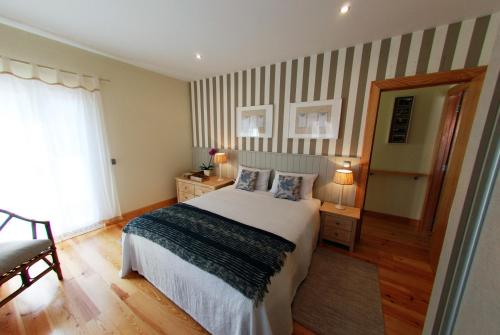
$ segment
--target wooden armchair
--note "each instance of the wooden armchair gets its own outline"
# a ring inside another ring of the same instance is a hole
[[[56,271],[59,281],[63,278],[50,225],[49,221],[42,221],[32,220],[22,217],[10,212],[0,209],[0,217],[7,216],[5,220],[0,225],[0,232],[13,218],[31,223],[32,233],[33,240],[29,240],[6,242],[0,242],[0,286],[8,281],[18,275],[21,277],[22,284],[18,289],[0,301],[0,308],[4,305],[52,270]],[[49,267],[32,278],[29,273],[29,268],[34,264],[42,259]],[[37,239],[37,225],[44,225],[48,239]],[[46,257],[51,256],[52,261]]]

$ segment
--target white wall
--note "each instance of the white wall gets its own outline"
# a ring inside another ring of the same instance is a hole
[[[498,247],[498,238],[500,231],[498,224],[499,211],[498,194],[498,180],[497,182],[494,197],[489,206],[486,222],[480,237],[480,246],[474,258],[472,272],[470,276],[455,330],[455,334],[473,334],[477,335],[498,333],[500,326],[500,320],[498,310],[500,299],[498,285],[500,270],[499,262],[500,252],[493,253]],[[446,233],[429,305],[423,334],[431,334],[432,329],[450,258],[451,251],[454,243],[461,214],[483,130],[495,86],[500,70],[500,36],[497,29],[496,41],[481,94],[478,108],[469,140],[455,196],[450,214]]]
[[[454,333],[462,335],[471,334],[480,335],[485,334],[498,334],[500,327],[500,221],[500,179],[497,178],[488,209],[470,271],[469,277],[456,323]],[[496,46],[489,69],[489,73],[486,82],[489,90],[498,79],[500,68],[500,32],[497,38]],[[497,116],[500,112],[497,100],[496,110]],[[487,89],[486,94],[492,93]]]
[[[478,335],[485,334],[498,334],[500,327],[500,245],[498,240],[500,236],[500,227],[499,223],[500,211],[500,181],[497,177],[495,187],[481,234],[464,295],[455,328],[455,334],[460,335],[464,335],[473,334]]]
[[[114,168],[121,208],[125,212],[167,199],[175,197],[174,177],[184,171],[190,169],[192,156],[189,96],[188,83],[158,74],[29,33],[0,24],[0,55],[82,73],[96,75],[110,79],[110,83],[105,82],[101,84],[106,127],[109,140],[111,156],[117,158],[117,164]]]

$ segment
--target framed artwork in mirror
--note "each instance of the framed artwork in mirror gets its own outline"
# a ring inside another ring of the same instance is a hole
[[[396,97],[395,99],[393,111],[390,128],[389,132],[388,143],[408,143],[408,138],[412,112],[414,103],[414,96],[406,96],[404,97]]]

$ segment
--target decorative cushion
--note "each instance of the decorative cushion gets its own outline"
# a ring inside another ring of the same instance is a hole
[[[11,270],[41,253],[43,251],[49,248],[53,243],[47,239],[39,239],[37,240],[28,240],[5,242],[0,243],[0,274],[3,274]]]
[[[262,169],[249,167],[240,165],[238,170],[238,174],[236,180],[236,184],[238,183],[242,169],[246,169],[252,171],[257,171],[259,172],[256,183],[255,190],[266,191],[269,189],[269,180],[271,172],[271,170],[269,169]]]
[[[302,176],[302,181],[300,194],[301,198],[307,200],[312,199],[313,191],[313,186],[318,174],[294,173],[288,172],[276,171],[272,186],[270,192],[274,194],[277,192],[278,187],[279,175],[294,176]]]
[[[274,195],[275,199],[276,198],[286,199],[295,201],[300,200],[301,196],[300,191],[301,193],[301,187],[303,176],[297,176],[279,175],[279,179],[278,184],[277,191]]]
[[[242,169],[239,178],[235,188],[247,191],[251,191],[251,192],[255,190],[257,180],[259,173],[259,171],[254,171],[246,169]]]

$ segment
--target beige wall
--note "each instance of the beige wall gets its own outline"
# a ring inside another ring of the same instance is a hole
[[[117,159],[117,164],[114,168],[122,212],[125,212],[175,196],[174,176],[191,167],[192,150],[188,83],[145,70],[70,46],[0,24],[0,54],[7,57],[17,58],[40,64],[47,65],[82,73],[96,75],[110,79],[110,83],[105,82],[101,84],[106,127],[109,141],[111,156]]]
[[[439,128],[446,93],[451,85],[440,86],[398,91],[383,92],[381,96],[371,164],[371,169],[422,173],[429,174],[432,167],[432,159],[437,135]],[[369,177],[365,209],[372,211],[400,216],[420,220],[426,193],[428,178],[424,176],[415,181],[412,177],[375,174]],[[388,138],[395,98],[402,96],[415,96],[409,133],[407,143],[403,144],[388,143]]]

